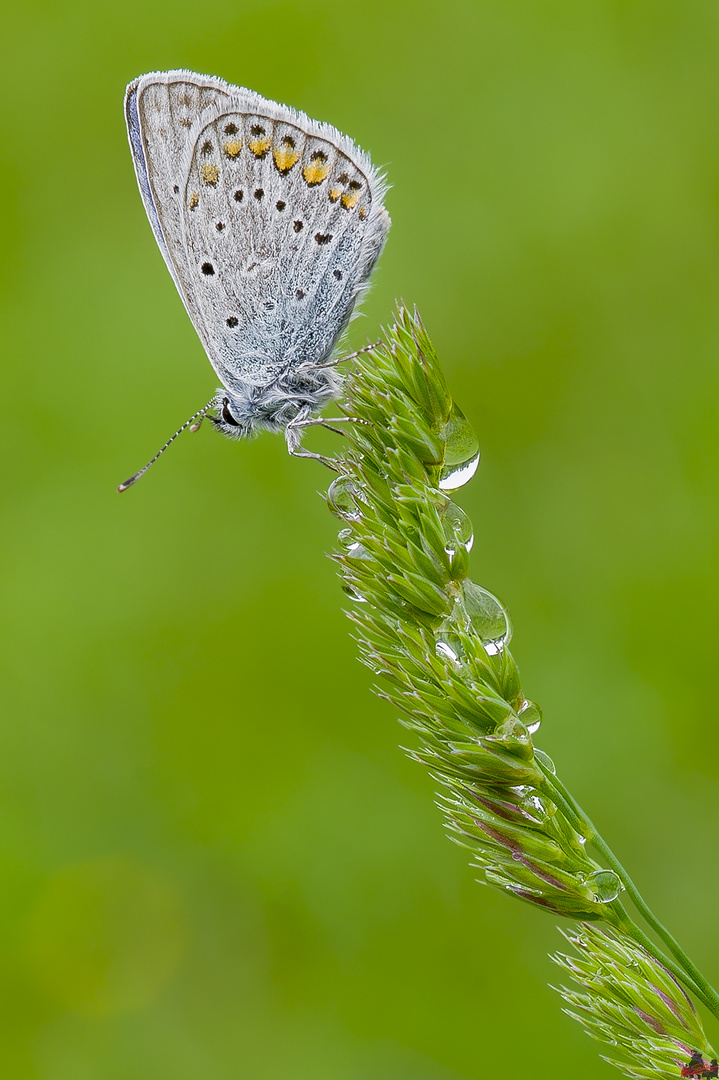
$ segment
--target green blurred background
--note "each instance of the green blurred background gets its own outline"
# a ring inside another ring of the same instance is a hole
[[[719,646],[719,9],[714,0],[397,0],[391,1],[128,0],[115,5],[26,1],[3,10],[2,125],[3,490],[0,805],[0,1074],[19,1080],[467,1080],[523,1070],[539,1078],[612,1075],[545,985],[556,976],[545,954],[559,945],[553,919],[476,885],[465,854],[444,837],[430,779],[403,757],[394,711],[370,694],[371,675],[357,663],[329,551],[337,526],[316,493],[330,478],[318,465],[289,458],[279,437],[236,446],[208,432],[182,439],[136,490],[118,498],[116,489],[213,390],[215,380],[157,250],[136,187],[121,114],[124,85],[141,72],[183,66],[246,85],[345,129],[388,171],[393,230],[351,345],[375,338],[398,296],[419,306],[458,400],[480,433],[484,464],[460,498],[477,527],[472,575],[510,605],[526,693],[544,706],[543,746],[689,952],[719,977],[716,652]]]

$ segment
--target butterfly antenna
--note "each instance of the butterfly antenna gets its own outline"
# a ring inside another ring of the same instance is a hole
[[[137,482],[159,458],[183,431],[189,427],[193,431],[197,431],[199,428],[205,415],[216,405],[215,397],[207,405],[197,412],[182,425],[144,467],[118,486],[117,491],[122,492],[126,490]]]

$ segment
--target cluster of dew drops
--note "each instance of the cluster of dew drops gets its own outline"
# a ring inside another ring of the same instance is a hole
[[[452,611],[436,630],[436,648],[439,655],[454,663],[461,662],[461,648],[457,634],[458,629],[479,638],[489,656],[497,654],[510,643],[512,631],[510,617],[505,608],[495,596],[465,577],[461,582]],[[479,445],[473,428],[457,406],[453,405],[448,421],[442,433],[446,448],[444,462],[439,479],[439,489],[444,493],[452,492],[463,486],[474,476],[480,461]],[[450,561],[471,550],[474,540],[472,525],[466,513],[448,497],[439,512],[445,539],[445,551]],[[348,522],[357,521],[362,517],[361,497],[352,481],[347,476],[340,476],[331,485],[328,494],[330,505],[337,517]],[[346,545],[348,556],[354,559],[369,558],[368,554],[360,543],[352,539],[352,528],[340,530],[339,541]],[[365,598],[348,585],[345,591],[355,602],[365,602]]]

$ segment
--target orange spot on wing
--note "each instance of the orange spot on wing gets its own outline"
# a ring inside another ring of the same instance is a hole
[[[225,155],[231,159],[235,159],[239,154],[242,148],[242,142],[238,139],[231,139],[224,143],[222,148]]]
[[[253,155],[261,159],[265,157],[271,145],[271,139],[268,137],[260,137],[249,140],[248,146]]]
[[[299,160],[300,156],[299,152],[294,149],[294,144],[283,140],[283,144],[275,148],[273,152],[274,163],[280,173],[285,174],[289,172]]]
[[[205,184],[212,186],[216,186],[219,176],[219,167],[215,164],[204,164],[199,171],[201,177]]]
[[[329,166],[327,163],[327,156],[323,151],[318,151],[312,155],[309,165],[305,166],[303,173],[303,177],[309,186],[317,186],[325,180],[329,172]]]

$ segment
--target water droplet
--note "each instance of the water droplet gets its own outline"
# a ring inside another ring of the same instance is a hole
[[[345,582],[342,586],[342,591],[352,600],[358,603],[365,603],[367,602],[366,598],[356,591],[353,586]]]
[[[438,655],[458,665],[464,659],[464,649],[458,633],[458,626],[450,614],[439,626],[435,632],[435,648]]]
[[[593,892],[595,900],[599,903],[610,903],[617,898],[624,888],[617,874],[610,870],[599,870],[587,876],[584,883]]]
[[[480,458],[479,444],[474,429],[458,407],[453,405],[447,422],[440,435],[445,441],[445,453],[443,466],[439,480],[439,487],[443,490],[454,490],[462,486],[472,478],[478,466]]]
[[[526,799],[526,804],[528,811],[534,815],[539,821],[545,821],[557,814],[557,807],[550,801],[545,801],[535,794],[533,794]]]
[[[348,557],[356,559],[370,559],[371,555],[361,543],[354,541],[348,545],[347,552]]]
[[[540,707],[535,703],[525,699],[524,703],[519,711],[519,715],[522,721],[531,735],[535,734],[541,725],[542,715]]]
[[[514,785],[513,790],[519,800],[517,806],[538,821],[545,821],[555,815],[557,811],[553,803],[549,800],[545,801],[533,788],[525,785]]]
[[[453,663],[458,665],[460,661],[461,651],[459,640],[450,634],[444,635],[439,629],[435,647],[437,654]]]
[[[442,525],[445,537],[445,551],[451,557],[455,556],[460,548],[468,552],[472,549],[474,538],[472,524],[468,516],[462,508],[450,501],[441,515]]]
[[[475,634],[479,637],[487,653],[493,655],[500,652],[511,641],[512,629],[509,614],[500,602],[495,596],[466,578],[461,585],[461,598],[456,603],[452,617],[457,621],[461,620],[467,632]]]
[[[534,752],[536,760],[547,768],[552,774],[556,775],[556,767],[552,759],[546,753],[536,748]]]
[[[328,492],[328,499],[331,508],[337,517],[351,521],[360,520],[361,516],[356,487],[348,477],[340,476],[331,483]]]

